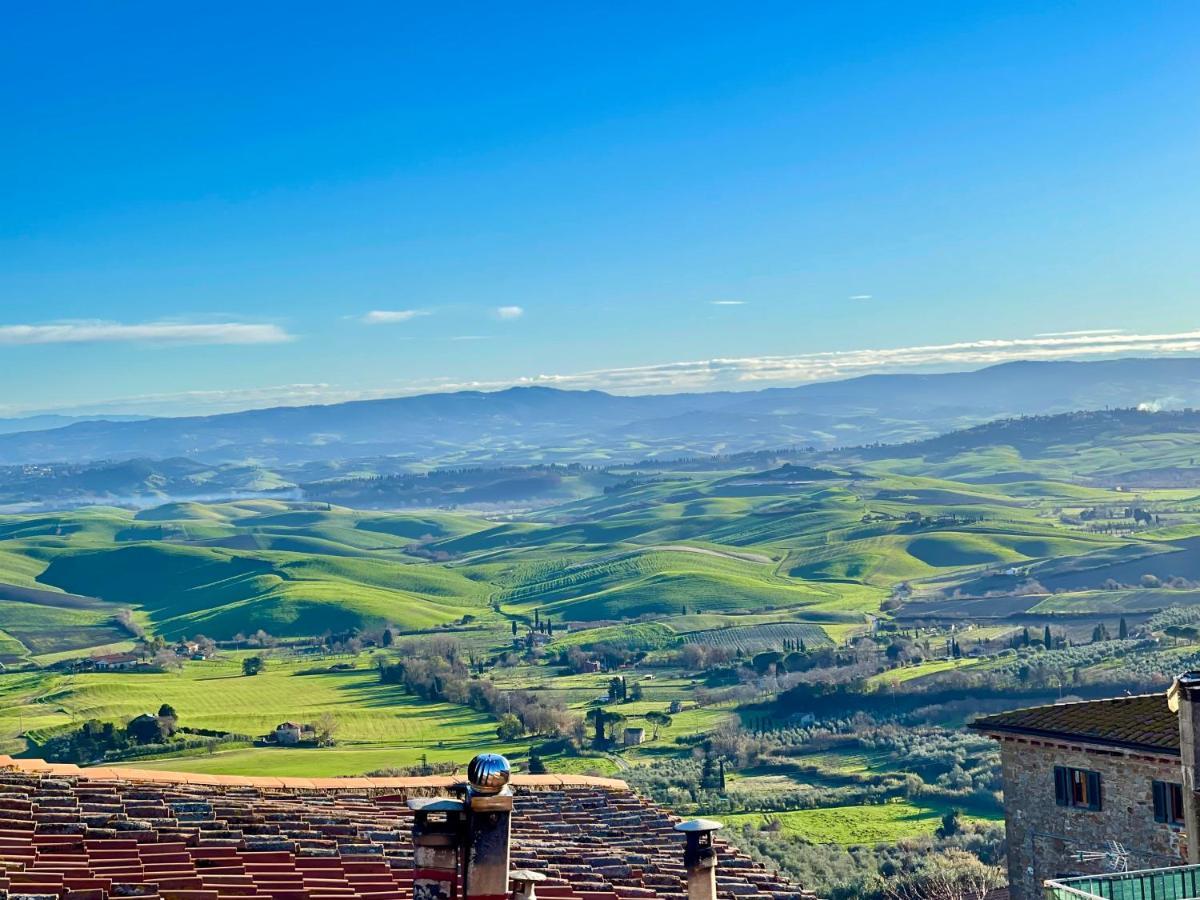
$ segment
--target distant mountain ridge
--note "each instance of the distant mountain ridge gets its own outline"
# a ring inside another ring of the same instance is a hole
[[[406,457],[417,467],[577,461],[602,464],[676,455],[730,453],[795,445],[820,448],[918,440],[999,418],[1112,407],[1178,408],[1200,405],[1200,358],[1133,358],[1084,362],[1011,362],[966,373],[870,375],[846,380],[756,391],[630,396],[539,387],[514,388],[488,393],[473,391],[301,407],[280,407],[200,417],[78,422],[54,429],[0,434],[0,465],[178,457],[210,463],[292,464],[367,457]]]
[[[5,434],[55,429],[86,421],[137,421],[147,418],[146,416],[130,415],[84,415],[78,416],[55,414],[41,414],[10,418],[0,418],[0,434]]]
[[[1046,480],[1123,489],[1200,488],[1200,409],[1151,411],[1128,407],[998,419],[981,425],[903,444],[866,446],[819,454],[817,458],[849,467],[882,462],[889,471],[982,484],[1005,484]]]

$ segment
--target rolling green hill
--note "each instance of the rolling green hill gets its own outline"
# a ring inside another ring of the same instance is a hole
[[[275,636],[298,636],[392,623],[411,630],[450,622],[484,608],[487,594],[473,581],[443,569],[327,556],[266,553],[245,554],[223,549],[189,547],[158,543],[63,553],[52,560],[39,580],[65,591],[87,591],[110,603],[140,607],[160,633],[172,637],[203,633],[221,639],[262,629]]]
[[[428,562],[405,551],[424,542],[469,534],[487,524],[471,517],[434,513],[408,516],[258,500],[218,504],[177,503],[138,512],[101,506],[67,513],[0,517],[0,602],[0,628],[7,634],[0,662],[14,663],[27,656],[104,646],[132,637],[115,619],[120,609],[132,609],[154,631],[170,638],[201,633],[220,639],[261,629],[281,638],[392,624],[405,631],[439,626],[469,616],[487,616],[490,587],[482,581]]]
[[[1007,421],[915,444],[831,454],[783,453],[603,470],[534,467],[538,478],[590,478],[604,489],[547,508],[490,519],[447,511],[368,512],[325,503],[259,499],[210,504],[180,501],[137,512],[104,506],[63,513],[0,516],[0,600],[0,624],[9,661],[33,654],[110,644],[129,635],[116,625],[117,612],[127,608],[152,631],[171,637],[201,632],[220,639],[261,629],[279,637],[301,637],[391,623],[408,632],[444,626],[469,618],[490,634],[480,646],[502,647],[507,619],[530,620],[536,612],[585,627],[686,615],[777,614],[797,624],[828,626],[839,639],[864,626],[898,584],[927,599],[995,578],[1001,594],[1011,588],[1009,570],[1034,571],[1067,588],[1095,590],[1098,585],[1069,583],[1057,574],[1066,561],[1098,553],[1191,534],[1200,517],[1200,501],[1181,488],[1131,492],[1088,483],[1104,472],[1185,468],[1200,440],[1191,418],[1125,412]],[[1153,528],[1115,523],[1135,505],[1154,511]],[[477,471],[439,474],[438,484],[483,483]],[[523,471],[509,467],[494,477],[520,481]],[[47,645],[55,627],[67,638]]]
[[[829,599],[829,594],[818,587],[775,575],[769,566],[721,555],[713,551],[676,549],[672,550],[641,550],[552,572],[508,590],[501,596],[507,608],[522,611],[537,606],[547,613],[574,620],[635,618],[646,615],[669,615],[684,610],[736,610],[803,606]]]

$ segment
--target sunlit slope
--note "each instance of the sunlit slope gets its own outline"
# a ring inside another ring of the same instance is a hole
[[[67,591],[88,592],[109,602],[137,606],[146,613],[157,630],[168,636],[202,633],[221,638],[261,628],[277,636],[308,635],[390,622],[405,628],[422,628],[451,621],[484,608],[487,592],[470,579],[444,569],[352,559],[273,553],[247,555],[224,549],[158,543],[62,553],[53,559],[39,580]]]
[[[92,718],[120,722],[167,702],[177,710],[183,725],[257,736],[271,731],[280,721],[312,722],[325,713],[335,717],[339,744],[345,749],[391,747],[403,764],[422,750],[442,743],[457,750],[471,741],[484,742],[495,739],[495,721],[464,705],[429,703],[394,686],[380,684],[377,673],[365,663],[350,671],[310,674],[312,662],[270,660],[263,675],[242,677],[240,654],[229,653],[219,659],[189,664],[179,671],[133,675],[114,673],[86,673],[70,676],[50,676],[36,685],[27,685],[19,676],[0,676],[0,693],[7,701],[28,703],[22,722],[0,714],[0,736],[9,752],[22,748],[13,739],[13,730],[23,724],[36,742],[60,732],[68,725]],[[336,761],[317,754],[309,765],[329,766]],[[331,774],[352,774],[363,769],[334,770]],[[272,756],[261,757],[260,766],[269,766]],[[34,689],[37,700],[30,705]]]
[[[1000,420],[918,442],[890,447],[873,447],[830,454],[842,465],[865,464],[890,471],[993,484],[1046,479],[1070,483],[1085,483],[1103,487],[1132,484],[1166,487],[1182,478],[1194,486],[1196,462],[1200,457],[1200,415],[1193,410],[1154,412],[1137,409],[1110,409]]]
[[[437,513],[387,514],[265,500],[216,504],[176,503],[139,512],[103,507],[53,514],[0,517],[0,601],[0,628],[34,654],[107,644],[130,636],[114,624],[119,608],[137,609],[153,629],[169,637],[202,632],[218,638],[263,629],[276,636],[300,636],[391,623],[401,628],[418,629],[447,623],[485,610],[489,587],[460,573],[427,564],[405,550],[432,540],[468,534],[487,525],[472,517]]]
[[[685,611],[721,611],[803,607],[830,600],[830,593],[822,588],[775,575],[771,566],[720,555],[715,551],[639,550],[600,560],[546,572],[506,591],[502,598],[506,607],[518,611],[536,607],[546,613],[574,620],[592,620],[634,618],[646,615],[673,615]]]
[[[790,559],[789,573],[794,577],[817,580],[854,581],[882,585],[931,577],[957,569],[999,565],[1023,565],[1042,559],[1074,556],[1118,542],[1110,538],[1045,529],[1009,530],[979,526],[975,528],[950,529],[933,531],[914,528],[908,532],[899,531],[862,537],[853,537],[798,552]]]

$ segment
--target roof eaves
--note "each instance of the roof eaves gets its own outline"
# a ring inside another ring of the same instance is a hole
[[[0,768],[35,774],[44,774],[73,777],[85,780],[118,780],[165,784],[186,784],[216,786],[231,786],[309,790],[380,790],[449,789],[461,780],[450,776],[375,777],[262,777],[190,773],[115,766],[84,768],[71,764],[50,763],[37,759],[14,758],[0,754]],[[573,774],[551,775],[513,774],[511,784],[516,787],[551,788],[591,787],[614,791],[630,791],[628,784],[620,779]]]
[[[969,728],[985,733],[1017,734],[1071,741],[1076,743],[1135,750],[1169,756],[1180,756],[1180,748],[1160,745],[1106,738],[1073,732],[1034,728],[1025,726],[990,724],[983,720],[967,724]]]

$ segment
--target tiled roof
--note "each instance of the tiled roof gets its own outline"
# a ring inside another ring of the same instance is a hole
[[[1169,709],[1165,693],[1152,694],[1027,708],[976,718],[970,727],[987,732],[1017,733],[1040,736],[1065,738],[1085,742],[1179,754],[1179,735],[1177,715]]]
[[[398,779],[285,779],[202,776],[118,768],[85,769],[0,757],[0,888],[9,898],[52,895],[75,900],[103,900],[115,896],[181,900],[269,897],[275,900],[411,900],[413,867],[409,797],[445,794],[453,779],[441,777]],[[616,780],[575,776],[514,776],[512,868],[537,870],[548,877],[536,890],[544,900],[685,900],[682,836],[671,829],[675,820]],[[718,867],[718,893],[723,900],[802,900],[813,897],[724,844]]]

